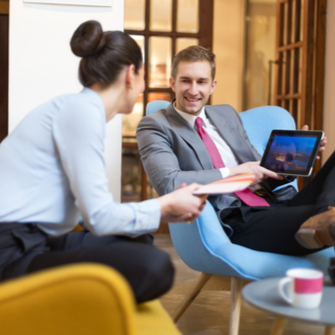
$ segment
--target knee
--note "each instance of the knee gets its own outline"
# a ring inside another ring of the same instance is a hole
[[[150,275],[155,279],[156,283],[156,285],[160,287],[162,291],[162,293],[160,294],[166,293],[171,287],[173,283],[174,278],[175,270],[169,255],[165,253],[162,252],[162,253],[155,263],[151,268],[151,273]]]
[[[154,299],[164,294],[171,288],[173,283],[175,270],[169,255],[157,249],[152,253],[150,258],[145,260],[145,264],[142,268],[143,274],[141,282],[139,286],[138,294],[136,294],[136,298],[138,303]]]

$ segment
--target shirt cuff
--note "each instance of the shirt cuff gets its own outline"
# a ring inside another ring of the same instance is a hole
[[[221,168],[219,169],[221,173],[223,179],[224,178],[225,178],[229,176],[230,171],[228,167],[223,167],[225,168]]]
[[[131,237],[136,237],[143,234],[151,233],[155,231],[159,228],[160,224],[161,212],[161,207],[160,202],[156,199],[151,199],[136,203],[125,203],[128,205],[137,205],[135,206],[143,207],[141,211],[142,213],[141,217],[137,220],[136,229],[137,230],[126,232],[124,234]],[[137,213],[140,213],[139,209],[137,209]],[[147,208],[147,210],[143,210]]]
[[[139,229],[142,225],[143,229],[136,232],[145,233],[152,232],[158,229],[160,225],[161,211],[161,207],[160,202],[156,199],[149,199],[136,204],[140,204],[144,206],[146,210],[143,212],[143,216],[139,222]]]

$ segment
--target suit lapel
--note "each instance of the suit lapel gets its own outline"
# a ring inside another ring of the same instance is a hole
[[[179,136],[183,138],[184,141],[188,143],[188,145],[192,148],[204,170],[210,169],[214,168],[212,163],[211,158],[205,145],[202,140],[197,133],[187,121],[176,112],[173,106],[173,101],[166,110],[166,115],[173,129]]]
[[[237,130],[233,125],[228,118],[223,117],[223,113],[222,106],[206,106],[205,111],[207,115],[211,120],[216,127],[219,133],[229,146],[236,156],[240,163],[257,160],[257,157],[255,157],[251,149],[243,137]]]

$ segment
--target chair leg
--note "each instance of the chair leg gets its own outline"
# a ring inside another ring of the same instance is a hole
[[[328,327],[325,327],[325,330],[324,335],[334,335],[334,330],[335,328],[330,326],[326,326]]]
[[[239,330],[240,316],[242,300],[241,292],[243,285],[243,279],[235,277],[231,277],[231,301],[230,312],[229,331],[229,335],[238,335]]]
[[[200,293],[201,289],[209,279],[212,275],[207,273],[201,273],[201,274],[198,279],[191,291],[184,299],[181,304],[178,308],[173,317],[173,321],[176,323],[186,310],[199,293]]]
[[[275,321],[271,331],[271,335],[282,335],[285,326],[287,322],[287,319],[283,317],[277,317]]]

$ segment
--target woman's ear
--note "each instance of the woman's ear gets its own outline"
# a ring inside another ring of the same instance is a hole
[[[135,66],[136,65],[132,64],[128,66],[126,73],[125,81],[126,85],[127,88],[132,89],[133,87],[134,82],[135,78]]]

